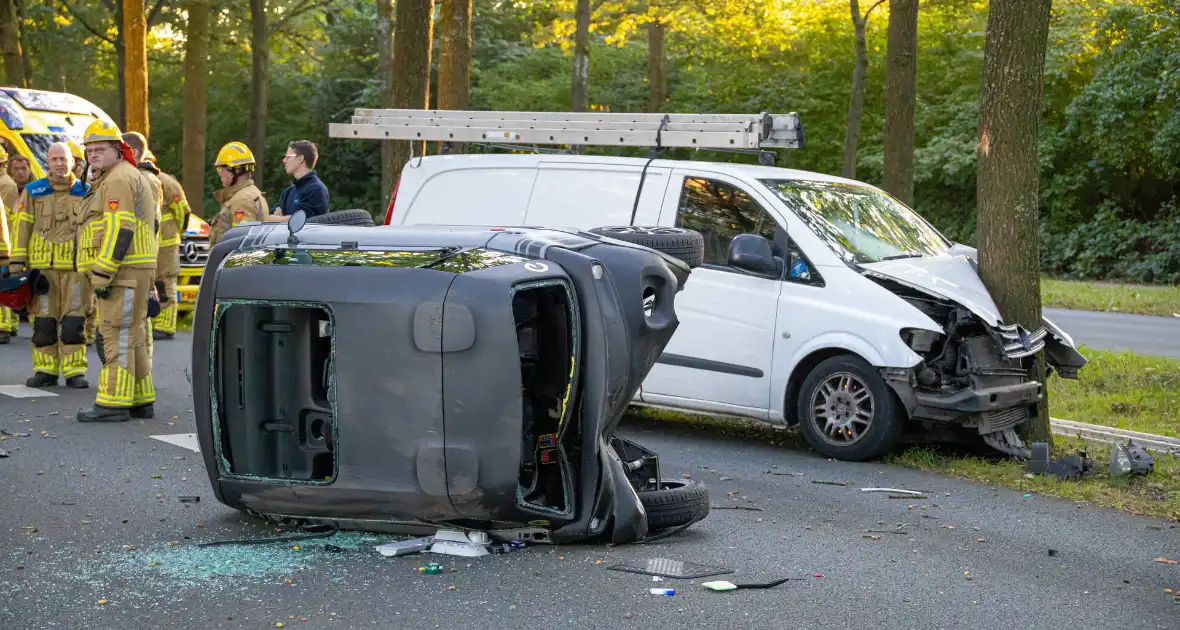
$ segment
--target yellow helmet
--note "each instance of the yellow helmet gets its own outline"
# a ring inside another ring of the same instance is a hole
[[[255,163],[255,159],[248,147],[242,142],[235,141],[226,144],[219,150],[214,165],[215,167],[222,166],[229,168],[244,166],[249,170],[253,170]]]
[[[102,142],[106,141],[122,143],[123,139],[122,135],[117,126],[113,124],[99,119],[97,119],[86,128],[82,142],[83,145],[94,142]]]
[[[0,144],[0,163],[7,161],[8,157],[8,153],[3,144]]]
[[[77,160],[83,160],[85,156],[84,155],[84,151],[79,144],[72,140],[68,140],[67,142],[71,155]]]

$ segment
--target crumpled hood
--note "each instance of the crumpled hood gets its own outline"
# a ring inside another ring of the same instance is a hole
[[[908,258],[860,265],[868,272],[959,303],[992,327],[1002,323],[998,308],[968,258],[964,256],[940,256],[936,257]]]

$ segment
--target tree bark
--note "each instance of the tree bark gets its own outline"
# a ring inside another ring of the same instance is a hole
[[[123,0],[123,22],[126,63],[125,72],[127,120],[123,131],[136,131],[149,138],[148,101],[148,81],[146,51],[146,18],[143,0]]]
[[[22,88],[27,86],[22,57],[22,51],[16,7],[13,0],[0,0],[0,55],[2,55],[6,81],[8,85]]]
[[[434,0],[397,0],[393,58],[394,76],[398,79],[393,86],[394,107],[406,109],[427,109],[429,102],[429,85],[433,28]],[[396,174],[402,169],[413,153],[420,155],[425,149],[425,143],[414,145],[409,141],[396,141],[394,147],[392,163]]]
[[[890,0],[890,12],[888,29],[885,107],[883,188],[906,205],[913,205],[914,149],[916,96],[918,0]]]
[[[980,274],[1007,324],[1018,324],[1034,331],[1041,326],[1042,310],[1039,287],[1039,201],[1038,124],[1042,108],[1043,78],[1051,0],[992,0],[989,10],[982,81],[977,168],[977,226]],[[1036,441],[1052,441],[1047,410],[1043,404],[1037,419],[1029,424],[1028,437]],[[1039,356],[1030,376],[1043,380],[1044,360]]]
[[[850,13],[855,35],[855,64],[852,79],[852,87],[844,147],[843,177],[855,179],[857,154],[864,103],[865,84],[868,66],[868,59],[866,37],[866,26],[871,12],[885,0],[879,0],[869,8],[862,18],[858,0],[850,0]]]
[[[116,28],[115,48],[116,60],[116,81],[118,93],[118,121],[120,129],[127,129],[127,95],[125,78],[126,72],[125,42],[123,21],[122,17],[124,13],[124,0],[116,0],[115,24]]]
[[[589,46],[589,30],[591,14],[590,0],[576,0],[575,17],[575,51],[573,68],[571,98],[573,112],[586,112],[589,108],[588,84]]]
[[[182,184],[190,206],[199,216],[203,216],[204,185],[206,158],[206,88],[210,11],[209,0],[187,0],[188,21],[185,47],[184,78]]]
[[[378,17],[378,45],[381,92],[380,97],[380,105],[384,108],[394,108],[393,87],[397,79],[394,75],[393,60],[394,0],[376,0]],[[395,155],[395,143],[391,141],[381,141],[381,187],[382,195],[391,195],[395,180],[397,169],[394,165]],[[386,206],[389,200],[385,200]]]
[[[266,0],[250,0],[250,8],[252,31],[251,45],[252,51],[252,94],[248,136],[248,144],[256,160],[254,179],[260,183],[263,179],[265,160],[266,128],[268,104],[269,64],[269,32],[268,28]]]
[[[33,88],[33,71],[29,41],[24,37],[25,33],[23,27],[25,18],[25,14],[23,0],[16,0],[17,24],[17,33],[20,44],[25,86],[29,88]]]
[[[653,113],[661,112],[667,98],[667,86],[665,48],[665,27],[659,20],[648,23],[648,75],[649,89],[648,112]]]
[[[471,30],[472,0],[441,0],[438,29],[440,45],[437,106],[441,110],[464,110],[468,108],[470,99],[470,76],[472,52]],[[449,149],[453,153],[460,153],[464,151],[463,145],[455,144]]]

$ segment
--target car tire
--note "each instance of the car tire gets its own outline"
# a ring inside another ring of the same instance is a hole
[[[372,216],[367,210],[361,209],[352,209],[332,212],[307,218],[307,223],[339,225],[373,227],[374,223]]]
[[[905,412],[896,396],[874,367],[857,355],[840,355],[821,362],[808,374],[801,387],[798,400],[799,425],[811,448],[824,456],[845,461],[864,461],[879,457],[891,451],[904,432]]]
[[[700,233],[689,229],[669,227],[621,226],[609,226],[590,229],[590,233],[644,246],[661,252],[680,260],[692,268],[698,268],[704,261],[704,239]]]
[[[647,515],[649,531],[655,531],[685,525],[698,521],[708,515],[710,507],[707,487],[694,480],[667,479],[660,482],[660,490],[637,492]]]

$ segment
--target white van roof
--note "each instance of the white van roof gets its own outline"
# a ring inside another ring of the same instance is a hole
[[[455,154],[451,155],[437,155],[411,159],[405,167],[405,171],[418,168],[426,169],[423,175],[464,167],[511,167],[524,168],[535,167],[541,163],[554,164],[593,164],[605,166],[629,166],[642,168],[649,160],[645,158],[559,154]],[[657,159],[651,162],[651,167],[693,169],[713,172],[741,178],[818,181],[848,184],[875,189],[869,184],[836,176],[801,170],[738,163]]]

